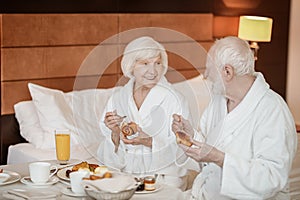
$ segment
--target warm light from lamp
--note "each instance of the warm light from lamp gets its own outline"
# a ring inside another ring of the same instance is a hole
[[[271,18],[254,16],[240,16],[239,28],[238,37],[242,39],[250,41],[263,42],[269,42],[271,41],[272,23],[273,20]]]
[[[254,54],[256,61],[257,59],[257,55],[259,47],[257,43],[258,42],[271,42],[272,24],[273,20],[271,18],[254,16],[240,16],[239,29],[238,33],[238,37],[245,40],[251,41],[250,47],[254,49]]]

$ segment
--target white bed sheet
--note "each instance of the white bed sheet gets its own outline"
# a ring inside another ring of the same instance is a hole
[[[44,160],[55,160],[56,158],[56,154],[55,149],[40,149],[36,148],[33,144],[29,143],[20,143],[18,144],[9,146],[7,160],[7,164],[16,164],[20,163],[37,161]],[[96,159],[96,154],[98,146],[98,144],[90,145],[88,149],[85,149],[82,145],[78,144],[80,145],[76,145],[71,148],[71,159],[77,159],[87,161],[97,162],[98,163]]]

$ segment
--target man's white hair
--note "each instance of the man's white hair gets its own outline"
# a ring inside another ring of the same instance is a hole
[[[255,61],[253,52],[250,47],[248,42],[237,37],[229,36],[216,41],[215,43],[210,49],[208,53],[207,64],[220,70],[226,65],[231,65],[234,69],[235,75],[239,76],[246,75],[253,75],[255,71],[254,66]]]
[[[125,77],[132,78],[133,76],[133,69],[135,64],[138,60],[142,60],[152,58],[159,56],[160,56],[161,60],[161,64],[163,65],[164,69],[163,75],[167,72],[168,66],[168,60],[166,51],[164,47],[159,43],[152,38],[147,36],[145,36],[136,39],[130,42],[126,47],[124,51],[123,56],[121,63],[121,68],[123,73]]]

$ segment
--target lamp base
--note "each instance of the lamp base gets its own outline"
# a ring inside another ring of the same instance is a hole
[[[250,48],[251,48],[254,54],[254,59],[257,60],[258,60],[258,54],[259,46],[257,42],[253,42],[253,40],[250,44]]]

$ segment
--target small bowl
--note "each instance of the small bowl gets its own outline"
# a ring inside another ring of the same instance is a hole
[[[85,186],[85,192],[86,192],[88,196],[92,197],[98,200],[127,200],[131,198],[134,194],[138,186],[139,185],[136,185],[132,187],[132,188],[118,192],[112,192],[102,191],[96,190],[91,187],[87,186]]]
[[[5,173],[0,173],[0,183],[3,183],[7,181],[10,177],[10,175]]]

